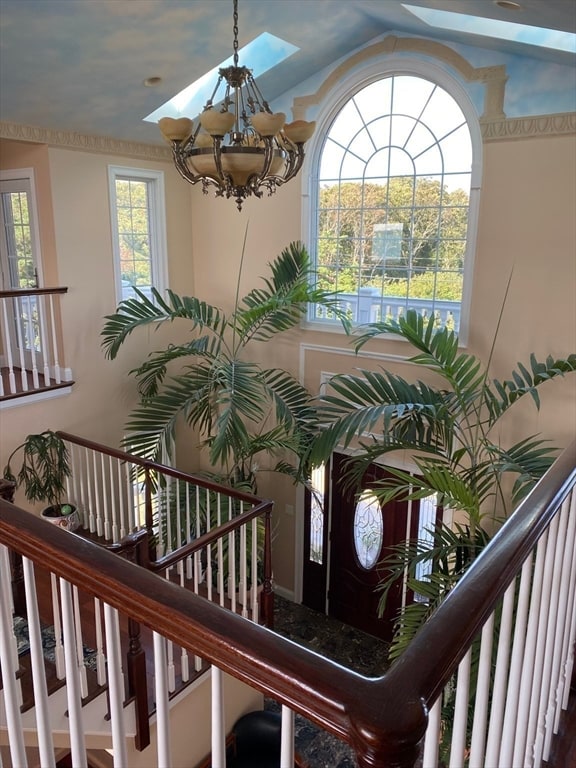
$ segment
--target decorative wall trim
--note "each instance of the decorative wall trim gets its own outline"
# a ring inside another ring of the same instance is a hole
[[[307,110],[321,103],[327,95],[354,67],[378,56],[387,56],[399,52],[408,52],[432,57],[443,62],[457,71],[464,80],[484,84],[484,112],[479,121],[484,142],[539,137],[549,137],[576,134],[576,113],[563,113],[534,116],[507,118],[503,108],[507,76],[505,66],[501,65],[474,68],[459,54],[448,46],[437,42],[420,38],[400,38],[390,34],[381,41],[362,49],[335,68],[314,94],[294,98],[292,110],[294,119],[307,119]]]
[[[151,160],[165,161],[171,158],[170,148],[164,146],[118,140],[112,138],[93,135],[86,135],[71,131],[54,130],[4,121],[0,121],[0,138],[18,141],[39,143],[51,146],[96,153],[136,157]]]
[[[512,118],[506,118],[499,120],[480,121],[482,135],[484,142],[541,137],[551,137],[576,134],[576,112]]]
[[[503,109],[505,84],[507,80],[505,65],[475,68],[463,57],[447,45],[421,38],[399,38],[391,34],[383,40],[359,51],[336,67],[314,94],[294,98],[292,110],[294,119],[306,119],[306,110],[322,101],[326,96],[355,66],[378,56],[384,56],[400,52],[406,52],[430,56],[447,64],[459,73],[466,81],[485,83],[484,111],[483,118],[490,119],[506,117]]]
[[[364,358],[374,359],[394,363],[407,363],[411,365],[407,355],[396,355],[374,351],[370,351],[360,350],[356,353],[352,347],[336,347],[328,345],[305,343],[300,343],[300,350],[303,352],[316,352],[348,356],[354,357],[359,359]],[[394,339],[394,341],[402,341],[399,339]]]

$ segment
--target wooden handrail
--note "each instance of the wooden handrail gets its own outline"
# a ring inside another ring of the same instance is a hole
[[[148,567],[152,570],[156,572],[164,570],[200,550],[213,543],[254,519],[263,515],[267,512],[272,509],[273,503],[270,501],[264,501],[242,514],[231,519],[214,528],[185,545],[182,546],[161,558],[150,563]]]
[[[186,473],[175,468],[142,458],[121,450],[112,448],[107,446],[63,431],[57,431],[56,434],[63,440],[104,454],[128,463],[134,464],[143,468],[200,486],[219,493],[224,493],[228,496],[253,505],[261,504],[262,499],[253,495],[218,483],[204,476]]]
[[[43,566],[212,663],[224,671],[271,696],[349,742],[356,751],[360,768],[410,768],[418,756],[418,744],[426,729],[428,708],[440,693],[473,640],[549,524],[576,478],[576,443],[568,448],[492,540],[391,669],[382,678],[365,678],[189,592],[70,533],[49,525],[9,503],[0,500],[0,542],[33,560],[41,556]]]
[[[576,480],[576,441],[560,454],[551,468],[532,491],[520,504],[484,549],[456,586],[448,595],[387,674],[390,682],[399,691],[409,680],[409,686],[424,700],[430,703],[436,699],[463,656],[530,553],[546,530],[559,507]]]
[[[48,287],[46,288],[27,288],[4,290],[0,290],[0,299],[5,298],[41,295],[60,294],[64,294],[68,292],[68,287]]]

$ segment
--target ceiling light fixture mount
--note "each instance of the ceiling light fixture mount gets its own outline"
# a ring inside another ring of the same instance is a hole
[[[304,158],[304,144],[313,134],[316,123],[299,120],[286,124],[284,113],[273,113],[258,87],[250,69],[238,64],[238,0],[233,0],[233,66],[219,69],[217,83],[196,124],[187,117],[160,119],[158,124],[164,136],[171,144],[174,163],[181,176],[191,184],[201,183],[205,194],[213,187],[217,197],[234,198],[239,211],[245,199],[251,196],[261,198],[265,190],[271,195],[277,188],[296,176],[301,168]]]

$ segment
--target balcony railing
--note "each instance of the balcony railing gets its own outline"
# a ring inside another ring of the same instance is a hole
[[[67,366],[63,349],[60,310],[60,297],[69,290],[64,287],[0,291],[0,399],[7,400],[73,385],[71,369]]]
[[[63,610],[72,615],[72,584],[104,603],[114,765],[126,768],[120,663],[116,659],[118,612],[155,631],[155,674],[157,698],[157,766],[171,766],[170,723],[166,677],[166,642],[172,642],[209,661],[212,666],[212,766],[224,768],[225,737],[222,671],[275,698],[284,708],[281,766],[293,765],[292,712],[298,712],[349,743],[356,751],[359,768],[409,768],[422,758],[425,768],[439,765],[439,753],[449,766],[539,766],[547,759],[568,698],[573,673],[576,624],[576,445],[572,445],[503,526],[396,663],[380,678],[365,678],[209,602],[99,548],[68,535],[5,502],[0,502],[0,533],[5,575],[8,549],[24,556],[25,572],[38,562],[60,579]],[[24,730],[18,705],[17,682],[11,650],[11,619],[8,600],[2,599],[2,663],[7,732],[14,764],[23,765]],[[72,764],[86,765],[86,738],[79,710],[75,667],[76,645],[72,623],[64,632]],[[51,732],[38,712],[37,733],[48,757],[51,752]],[[423,757],[420,743],[425,736]]]
[[[413,309],[425,318],[435,316],[439,327],[446,327],[457,332],[459,330],[461,313],[461,302],[457,301],[415,298],[411,298],[407,301],[405,297],[383,296],[377,288],[369,287],[360,289],[358,293],[338,292],[338,302],[340,309],[345,310],[350,320],[356,324],[363,324],[396,320],[405,314],[408,309]],[[313,309],[315,313],[312,319],[316,321],[337,321],[330,309],[323,307],[317,306]]]

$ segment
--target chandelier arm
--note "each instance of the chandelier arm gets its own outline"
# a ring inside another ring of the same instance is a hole
[[[244,200],[251,196],[262,198],[265,189],[271,195],[283,184],[295,177],[301,169],[304,161],[304,144],[314,131],[314,124],[298,120],[286,125],[284,112],[273,113],[258,86],[250,69],[238,64],[238,0],[233,0],[233,66],[219,68],[217,82],[196,123],[188,118],[162,118],[161,130],[171,144],[174,164],[181,177],[192,185],[201,182],[203,192],[207,194],[209,188],[213,188],[217,197],[235,198],[237,209],[241,210]]]
[[[208,185],[220,188],[222,187],[221,180],[216,177],[209,174],[199,174],[192,172],[187,162],[188,156],[183,154],[181,148],[174,145],[172,149],[175,166],[180,175],[188,182],[193,185],[202,182],[203,186]]]

